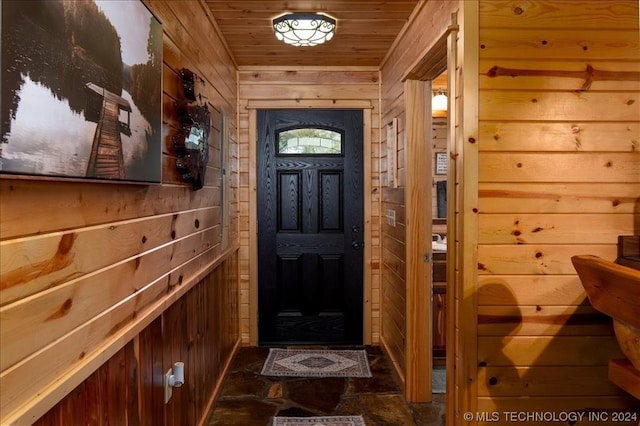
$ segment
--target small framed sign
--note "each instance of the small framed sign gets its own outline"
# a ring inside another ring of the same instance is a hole
[[[447,157],[447,153],[445,152],[438,152],[434,155],[436,156],[436,161],[435,174],[438,175],[446,175],[447,173],[447,163],[448,165]]]

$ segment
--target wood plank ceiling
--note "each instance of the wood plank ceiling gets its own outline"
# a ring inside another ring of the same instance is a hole
[[[422,0],[395,0],[383,1],[361,0],[320,0],[316,1],[304,0],[266,0],[262,1],[248,0],[225,1],[221,0],[205,0],[206,5],[228,44],[238,66],[337,66],[341,67],[358,66],[379,66],[416,6]],[[272,19],[288,12],[322,12],[336,19],[337,27],[335,38],[324,44],[312,47],[292,47],[276,39],[273,33]]]

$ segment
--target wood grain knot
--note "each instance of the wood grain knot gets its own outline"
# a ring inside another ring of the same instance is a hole
[[[64,256],[69,253],[77,237],[76,233],[70,233],[62,236],[58,246],[57,254]]]
[[[71,298],[68,298],[60,307],[57,311],[47,318],[47,321],[52,320],[58,319],[68,314],[71,309],[73,302]]]

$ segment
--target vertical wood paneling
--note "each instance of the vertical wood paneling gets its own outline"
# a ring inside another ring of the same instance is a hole
[[[554,410],[572,411],[634,404],[606,378],[608,360],[621,356],[609,320],[574,306],[587,301],[569,259],[576,254],[595,254],[611,260],[615,259],[617,235],[639,233],[634,227],[634,206],[640,193],[640,155],[637,149],[639,117],[640,67],[637,0],[614,0],[587,4],[581,1],[511,2],[484,0],[480,2],[479,159],[479,229],[478,264],[481,286],[478,329],[478,383],[479,406],[502,410],[513,407],[512,398],[536,396],[523,405],[527,409],[548,409],[552,399]],[[589,68],[618,74],[586,84]],[[487,312],[495,324],[504,323],[500,328],[486,326]],[[588,371],[577,375],[578,365],[589,365]],[[575,380],[577,376],[590,378],[582,385]],[[509,68],[507,77],[495,71]]]
[[[238,340],[237,271],[237,255],[233,255],[187,293],[120,350],[67,396],[36,422],[36,426],[61,426],[81,424],[102,425],[194,425],[204,421],[212,399],[221,383],[227,365],[235,351]],[[163,385],[164,373],[177,361],[185,361],[185,384],[179,388],[174,388],[171,400],[165,406]]]
[[[407,154],[406,193],[406,252],[407,312],[405,397],[410,401],[427,402],[431,400],[431,387],[432,347],[431,325],[432,305],[424,302],[431,300],[432,262],[424,262],[424,255],[431,253],[431,239],[432,217],[430,209],[425,208],[431,201],[431,187],[428,183],[432,175],[431,167],[425,166],[425,159],[431,159],[432,151],[429,141],[431,133],[428,129],[429,123],[423,118],[431,116],[431,83],[408,79],[405,84],[406,109],[407,119],[406,123],[407,133],[405,150]]]
[[[237,144],[237,90],[236,67],[218,34],[212,30],[205,4],[199,2],[179,3],[161,0],[144,1],[163,24],[163,66],[162,185],[147,185],[1,177],[0,188],[2,203],[0,260],[2,267],[0,290],[2,329],[2,371],[0,375],[1,423],[32,423],[68,394],[44,419],[41,424],[195,424],[203,419],[239,335],[235,324],[228,324],[237,318],[237,268],[239,159]],[[185,66],[204,80],[201,92],[212,113],[210,157],[204,189],[197,191],[182,182],[176,168],[172,136],[179,126],[173,103],[181,97],[179,70]],[[164,406],[162,390],[163,373],[177,360],[186,360],[188,377],[207,379],[176,391],[170,404]],[[226,175],[222,180],[221,135],[225,135]],[[210,294],[205,291],[188,292],[197,284],[214,288]],[[204,357],[209,351],[218,354],[212,359]],[[208,276],[220,263],[214,279]]]

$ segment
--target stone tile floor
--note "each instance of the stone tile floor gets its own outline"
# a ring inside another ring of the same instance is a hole
[[[400,426],[404,425],[435,426],[445,426],[445,395],[434,395],[433,403],[415,404],[407,403],[403,397],[391,366],[379,347],[366,346],[373,378],[298,378],[286,377],[278,378],[261,376],[260,372],[268,353],[268,348],[258,347],[244,347],[239,349],[226,378],[220,395],[213,409],[207,425],[242,426],[269,426],[273,416],[303,416],[362,415],[367,426]]]

